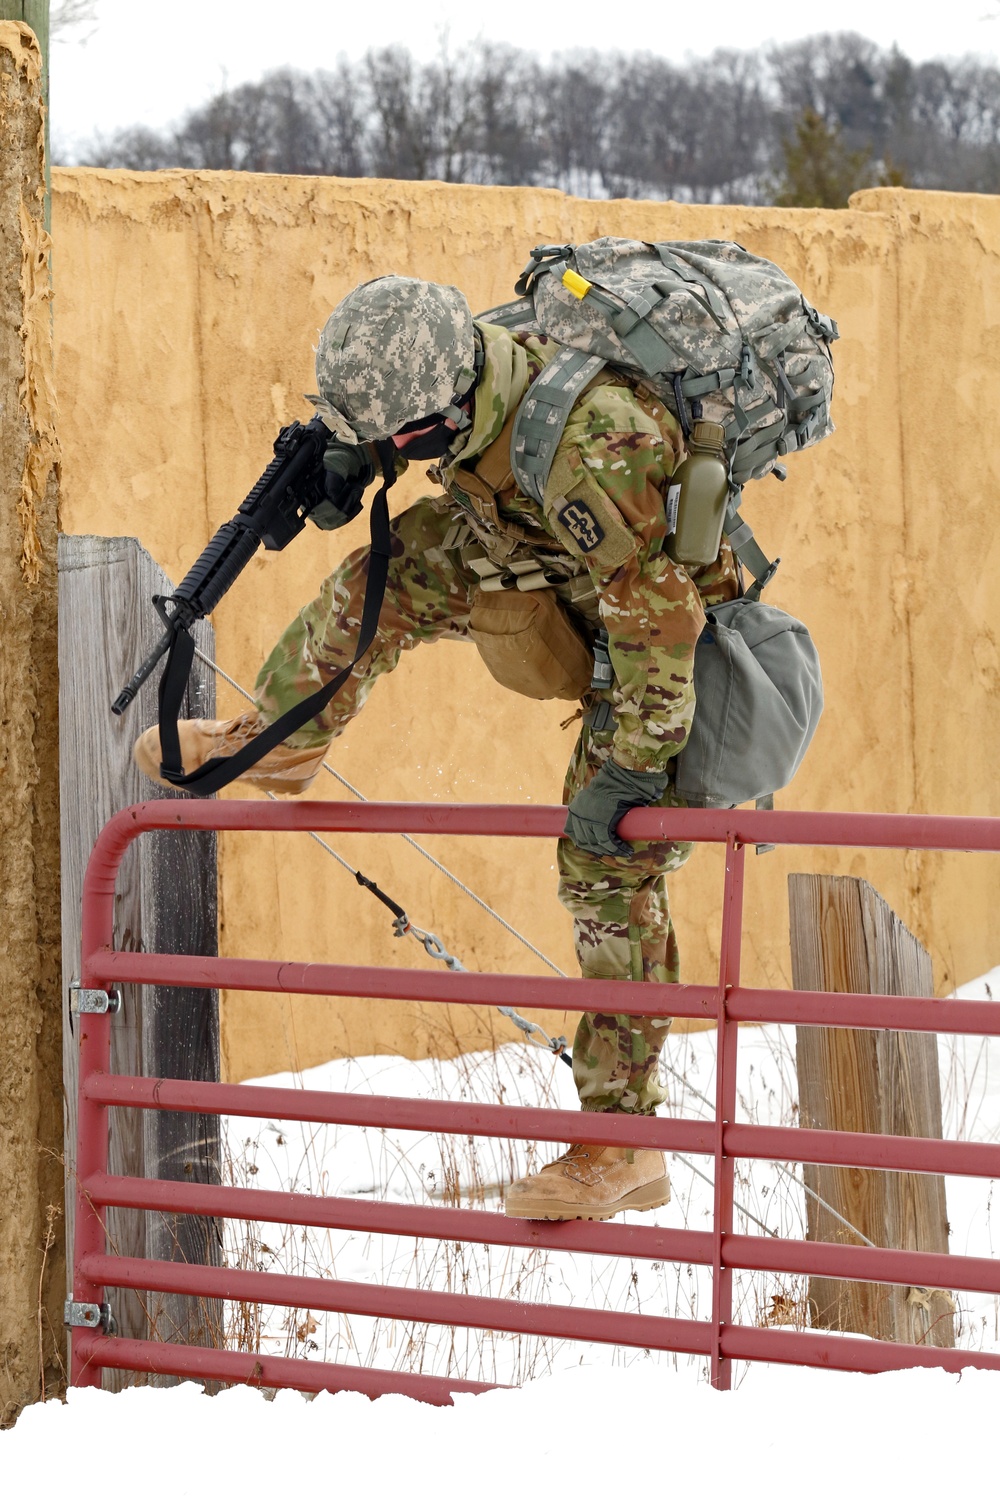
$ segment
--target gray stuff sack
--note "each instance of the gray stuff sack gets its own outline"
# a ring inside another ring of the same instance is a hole
[[[676,790],[690,806],[727,808],[769,796],[791,781],[812,739],[823,708],[823,688],[818,653],[804,624],[777,608],[744,597],[707,609],[705,627],[696,647],[694,669],[696,705],[691,734],[676,763]]]

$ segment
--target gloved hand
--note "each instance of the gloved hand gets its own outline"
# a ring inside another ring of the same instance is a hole
[[[309,517],[320,529],[329,530],[337,529],[356,517],[362,509],[362,497],[365,489],[375,476],[375,469],[368,447],[345,444],[334,438],[328,444],[323,457],[324,483],[324,496],[309,510]]]
[[[582,851],[598,855],[630,856],[634,852],[632,845],[617,837],[615,830],[627,811],[639,806],[647,806],[659,800],[667,786],[668,776],[666,772],[639,772],[625,769],[609,758],[590,782],[574,796],[569,805],[564,831]]]

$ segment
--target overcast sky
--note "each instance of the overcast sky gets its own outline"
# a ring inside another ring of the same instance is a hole
[[[944,7],[907,0],[838,0],[837,6],[805,6],[801,0],[712,0],[712,4],[651,4],[646,0],[612,6],[592,0],[542,5],[538,0],[504,0],[484,19],[484,7],[461,0],[370,0],[352,4],[291,0],[198,0],[168,5],[151,0],[96,0],[96,23],[56,40],[53,47],[51,105],[54,140],[64,153],[95,134],[140,122],[157,127],[173,121],[223,86],[258,78],[269,69],[289,65],[309,69],[332,65],[340,53],[356,58],[369,48],[398,42],[424,58],[436,52],[445,33],[452,48],[481,37],[529,47],[543,54],[580,47],[649,50],[674,57],[711,52],[719,44],[746,50],[766,41],[788,41],[824,30],[856,30],[886,48],[894,43],[913,59],[975,53],[995,59],[1000,48],[1000,0],[949,0]]]

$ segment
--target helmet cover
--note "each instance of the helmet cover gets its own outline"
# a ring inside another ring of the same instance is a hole
[[[445,411],[457,396],[465,395],[475,380],[475,339],[471,311],[465,296],[455,287],[389,274],[358,286],[335,307],[321,332],[316,358],[316,372],[320,395],[313,402],[340,439],[353,443],[387,438],[418,419]]]

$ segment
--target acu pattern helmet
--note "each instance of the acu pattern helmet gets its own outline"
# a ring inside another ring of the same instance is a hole
[[[313,402],[340,439],[353,444],[390,437],[417,420],[441,414],[451,417],[461,428],[468,420],[455,404],[470,390],[476,379],[476,343],[471,310],[465,297],[456,287],[388,274],[358,286],[337,305],[324,326],[317,349],[316,370],[320,394]]]

